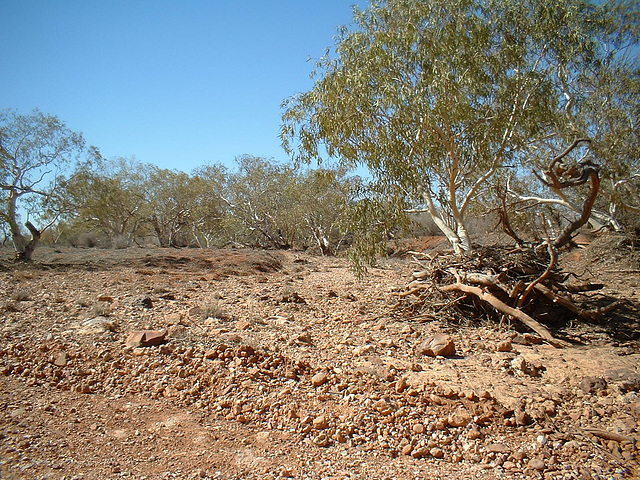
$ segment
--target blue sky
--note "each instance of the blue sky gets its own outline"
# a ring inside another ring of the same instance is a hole
[[[3,73],[0,77],[0,108],[12,108],[27,114],[34,108],[59,116],[72,130],[83,132],[88,144],[97,146],[105,157],[135,157],[141,162],[187,171],[206,163],[232,164],[236,156],[248,154],[286,161],[278,136],[283,99],[312,87],[311,72],[314,62],[334,41],[337,26],[351,24],[353,3],[366,8],[366,0],[209,0],[119,0],[99,1],[77,0],[0,0],[2,60]]]

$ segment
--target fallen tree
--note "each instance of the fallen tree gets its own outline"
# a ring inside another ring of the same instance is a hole
[[[535,318],[536,314],[548,318],[557,314],[552,312],[559,310],[570,315],[591,319],[603,313],[603,309],[594,311],[583,308],[570,298],[570,293],[597,290],[601,285],[588,283],[579,285],[567,284],[570,276],[559,270],[557,263],[558,251],[570,245],[577,231],[588,222],[599,191],[599,167],[585,157],[576,162],[564,162],[568,155],[582,143],[589,143],[588,139],[580,138],[551,160],[540,176],[536,175],[550,190],[564,196],[564,191],[588,184],[588,189],[578,216],[567,223],[558,234],[552,237],[546,227],[543,213],[541,225],[545,238],[540,241],[524,241],[511,226],[505,195],[500,195],[502,206],[499,212],[503,229],[516,243],[516,248],[495,247],[480,249],[469,255],[431,255],[415,252],[414,259],[420,267],[413,275],[406,292],[400,294],[401,300],[397,306],[412,309],[435,305],[447,308],[466,304],[479,313],[486,313],[486,307],[490,306],[499,315],[517,320],[554,346],[562,346],[564,342],[557,340],[548,328]],[[415,295],[420,301],[408,306],[404,300]],[[445,303],[439,303],[437,299],[452,294],[456,296]],[[605,307],[610,310],[619,306],[614,302]]]

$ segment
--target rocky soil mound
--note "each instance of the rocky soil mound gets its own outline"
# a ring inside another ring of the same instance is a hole
[[[572,341],[566,348],[555,348],[519,325],[467,318],[455,308],[442,319],[397,307],[414,268],[407,258],[384,262],[362,281],[355,278],[344,260],[288,252],[131,249],[118,251],[41,249],[30,267],[3,262],[0,274],[1,321],[0,340],[0,478],[213,478],[217,479],[264,478],[542,478],[546,479],[633,478],[638,475],[640,360],[636,319],[625,317],[625,330],[610,329],[605,322],[563,324],[562,337]],[[640,300],[638,276],[614,274],[615,284],[595,262],[589,266],[594,278],[631,304]],[[161,340],[143,347],[129,335],[137,331],[154,331]],[[586,249],[580,259],[563,259],[564,263],[589,259]]]

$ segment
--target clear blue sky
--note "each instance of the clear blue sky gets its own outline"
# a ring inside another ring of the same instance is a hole
[[[34,108],[59,116],[72,130],[83,132],[88,144],[97,146],[106,158],[135,156],[141,162],[188,171],[207,162],[231,165],[236,156],[248,154],[286,161],[278,136],[282,100],[313,85],[309,77],[314,62],[334,41],[337,26],[351,24],[353,3],[366,8],[366,0],[126,0],[91,1],[87,0],[0,0],[2,74],[0,78],[0,108],[12,108],[27,114]]]

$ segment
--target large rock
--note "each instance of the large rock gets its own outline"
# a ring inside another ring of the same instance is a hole
[[[439,356],[450,357],[455,355],[456,351],[454,343],[452,339],[449,335],[442,334],[438,334],[429,338],[419,346],[419,352],[421,354],[434,357]]]
[[[128,347],[136,348],[137,347],[143,347],[156,346],[165,343],[166,339],[165,340],[166,331],[146,330],[141,331],[134,331],[130,333],[125,342]]]

